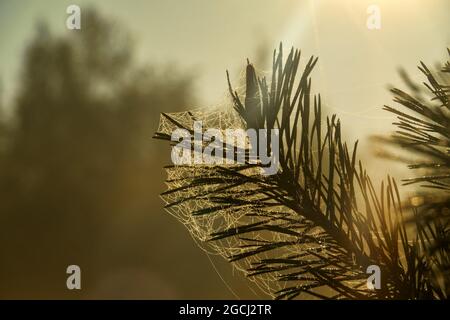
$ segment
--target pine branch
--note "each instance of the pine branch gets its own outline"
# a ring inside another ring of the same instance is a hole
[[[432,285],[427,277],[425,260],[420,252],[420,240],[410,238],[403,216],[398,188],[390,177],[377,191],[357,157],[357,142],[351,148],[342,140],[340,120],[334,115],[323,120],[320,95],[312,95],[310,75],[318,59],[311,57],[298,80],[296,77],[300,62],[300,52],[292,50],[284,63],[281,45],[279,52],[274,52],[272,77],[270,85],[265,78],[258,78],[252,64],[247,65],[246,89],[244,103],[228,81],[235,111],[208,113],[182,113],[163,116],[156,137],[170,141],[170,130],[185,128],[191,131],[195,119],[204,119],[208,126],[224,129],[230,126],[248,129],[279,129],[280,157],[278,172],[271,176],[261,175],[258,169],[263,165],[248,163],[239,165],[181,166],[168,166],[168,190],[163,195],[167,209],[184,223],[195,237],[208,243],[214,251],[224,256],[236,267],[277,298],[307,297],[360,299],[373,298],[411,299],[429,297]],[[379,266],[382,273],[382,286],[380,290],[369,290],[366,285],[366,268],[371,265]],[[255,146],[248,144],[240,151],[220,140],[224,147],[223,157],[230,149],[235,153],[242,152],[249,155]],[[267,148],[271,144],[268,135]]]
[[[395,114],[398,120],[395,124],[398,130],[390,142],[414,154],[418,160],[413,163],[409,163],[409,168],[420,172],[414,177],[403,180],[405,184],[419,184],[425,188],[418,197],[423,204],[416,208],[416,215],[412,221],[417,230],[421,246],[426,249],[424,258],[426,262],[428,275],[432,282],[433,294],[440,298],[448,298],[450,294],[450,190],[450,99],[450,62],[447,61],[440,72],[432,73],[422,61],[419,68],[428,81],[422,84],[428,92],[430,97],[414,96],[397,89],[392,89],[394,100],[402,109],[385,106],[385,110]]]

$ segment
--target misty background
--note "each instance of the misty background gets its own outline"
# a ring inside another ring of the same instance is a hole
[[[367,137],[374,134],[385,134],[392,130],[393,117],[380,109],[391,101],[387,85],[402,86],[397,68],[402,67],[418,82],[422,81],[416,66],[420,60],[432,65],[446,58],[446,48],[450,43],[450,23],[446,16],[450,9],[449,0],[343,0],[339,1],[259,0],[120,1],[116,0],[68,1],[0,0],[0,298],[264,298],[240,273],[234,273],[223,259],[206,256],[196,245],[182,225],[162,209],[163,203],[158,196],[165,188],[163,166],[170,161],[170,150],[167,145],[151,138],[158,125],[159,113],[219,105],[228,102],[225,70],[230,70],[233,83],[239,83],[248,57],[262,74],[269,72],[272,51],[282,41],[286,49],[293,45],[302,49],[304,62],[311,55],[319,56],[318,66],[313,75],[313,90],[322,94],[326,112],[339,114],[347,140],[360,139],[361,153],[369,172],[380,178],[387,173],[402,177],[402,167],[383,163],[373,157],[373,146]],[[69,291],[66,287],[66,267],[71,264],[80,265],[82,272],[82,291]],[[75,3],[81,7],[81,31],[66,29],[66,7]],[[377,3],[381,10],[381,30],[366,29],[367,7]]]

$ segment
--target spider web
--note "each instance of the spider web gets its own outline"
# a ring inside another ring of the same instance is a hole
[[[208,254],[217,254],[230,261],[235,269],[241,271],[265,293],[273,297],[278,296],[294,282],[303,289],[319,287],[314,276],[305,271],[305,266],[320,266],[329,273],[342,273],[338,266],[325,265],[324,257],[347,259],[349,254],[340,251],[323,229],[286,207],[277,203],[267,204],[265,192],[258,192],[261,187],[261,183],[244,182],[226,174],[227,170],[237,169],[243,176],[252,177],[259,174],[259,168],[252,167],[240,169],[238,165],[178,165],[166,167],[167,175],[166,183],[168,188],[161,196],[166,205],[166,210],[183,224],[201,247]],[[202,121],[203,128],[232,129],[245,129],[242,120],[232,108],[220,106],[213,109],[202,109],[161,115],[157,135],[169,137],[174,130],[181,128],[192,130],[194,121]],[[365,275],[355,272],[347,277],[357,279],[351,286],[360,286]],[[219,203],[218,195],[231,200],[235,205]],[[199,183],[199,179],[206,179],[215,183]],[[297,261],[292,266],[287,261]],[[252,148],[248,142],[246,148]]]

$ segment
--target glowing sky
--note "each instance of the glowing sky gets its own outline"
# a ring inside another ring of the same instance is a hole
[[[410,71],[415,79],[421,80],[416,66],[420,59],[431,65],[446,58],[446,47],[450,45],[449,0],[212,0],[128,0],[87,0],[83,1],[39,0],[0,0],[0,77],[7,98],[12,91],[19,69],[21,55],[38,19],[47,21],[56,33],[70,32],[65,29],[66,7],[70,4],[78,4],[82,9],[90,5],[98,8],[100,12],[117,19],[132,33],[137,45],[137,56],[140,61],[152,64],[173,64],[184,70],[191,71],[195,70],[198,94],[202,105],[216,104],[222,100],[226,92],[225,70],[230,69],[233,78],[237,80],[247,58],[261,62],[265,48],[269,53],[281,40],[301,48],[305,59],[313,54],[319,56],[318,68],[313,75],[313,90],[321,92],[328,111],[338,113],[344,123],[347,135],[360,137],[372,133],[385,132],[389,127],[391,117],[381,110],[382,105],[390,103],[391,98],[386,89],[387,84],[400,84],[396,69],[401,66]],[[381,30],[367,30],[367,7],[372,4],[380,5],[382,24]],[[270,64],[264,63],[258,69],[267,70]]]

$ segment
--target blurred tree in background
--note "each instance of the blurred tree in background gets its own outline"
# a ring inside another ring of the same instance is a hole
[[[189,237],[187,232],[162,211],[162,203],[158,196],[161,191],[164,173],[161,168],[168,155],[157,152],[158,142],[150,139],[157,125],[160,112],[182,108],[193,104],[194,98],[191,92],[192,77],[179,73],[172,67],[141,67],[134,64],[132,42],[122,28],[91,11],[84,14],[83,30],[71,32],[61,37],[54,36],[44,25],[40,25],[24,56],[20,86],[14,102],[12,120],[1,125],[0,187],[0,298],[228,298],[233,297],[214,272],[207,259],[192,242],[179,240]],[[66,290],[66,267],[72,264],[80,265],[82,272],[82,291]],[[205,281],[197,283],[201,274]],[[249,292],[240,288],[241,293]]]

